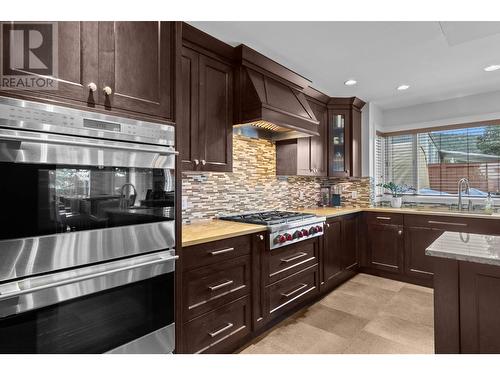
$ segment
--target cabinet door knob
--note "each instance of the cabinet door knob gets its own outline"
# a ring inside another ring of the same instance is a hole
[[[97,90],[97,86],[94,82],[90,82],[87,86],[90,91],[95,92]]]
[[[112,87],[106,86],[103,88],[103,92],[107,95],[108,95],[108,96],[112,94],[113,92],[111,88]]]
[[[198,163],[200,163],[198,159],[194,159],[193,161],[196,166],[200,164]]]
[[[330,224],[328,223],[326,225],[328,229],[330,226]]]
[[[206,165],[206,160],[202,159],[201,162],[202,165]]]
[[[402,230],[398,230],[398,235],[402,235],[403,231]]]
[[[264,236],[263,235],[259,235],[258,237],[260,240],[264,240]]]

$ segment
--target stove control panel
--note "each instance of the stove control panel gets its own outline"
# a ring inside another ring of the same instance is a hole
[[[294,227],[271,233],[270,236],[270,250],[278,248],[294,243],[323,235],[324,226],[324,222],[319,222],[306,225]]]

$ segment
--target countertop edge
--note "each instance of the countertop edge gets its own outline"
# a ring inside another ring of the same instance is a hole
[[[214,235],[198,239],[186,241],[182,241],[182,247],[187,247],[195,245],[202,244],[219,240],[227,239],[236,237],[255,233],[264,232],[267,230],[263,225],[262,228],[251,228],[243,229],[229,233]]]
[[[429,256],[448,259],[452,260],[463,261],[474,263],[487,264],[487,265],[500,266],[500,259],[496,259],[486,258],[478,256],[450,253],[432,249],[426,249],[425,254]]]

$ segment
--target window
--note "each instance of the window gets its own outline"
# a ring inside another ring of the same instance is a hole
[[[462,178],[469,178],[471,196],[486,196],[489,191],[495,196],[500,197],[500,125],[481,126],[440,130],[428,130],[404,134],[377,136],[376,145],[376,177],[377,183],[393,181],[398,184],[405,184],[415,188],[418,195],[452,195],[458,193],[458,181]]]

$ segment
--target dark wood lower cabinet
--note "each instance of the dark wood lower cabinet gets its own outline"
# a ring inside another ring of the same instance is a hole
[[[355,274],[357,270],[359,260],[358,243],[358,214],[347,215],[330,219],[327,220],[324,231],[322,255],[320,263],[321,273],[321,287],[322,291],[330,290]]]
[[[425,249],[431,245],[443,232],[442,230],[430,228],[414,227],[404,227],[404,237],[405,241],[404,248],[405,251],[404,256],[404,271],[407,276],[425,280],[432,280],[433,274],[433,258],[425,255]]]
[[[186,337],[186,342],[185,346],[188,353],[231,353],[241,345],[241,341],[251,333],[251,306],[250,297],[246,296],[227,304],[193,320],[185,324],[184,328]]]
[[[460,352],[471,354],[500,354],[500,267],[491,265],[482,264],[467,262],[459,262],[460,298],[459,314],[460,318]]]
[[[181,322],[178,329],[182,343],[178,348],[178,353],[230,353],[240,348],[251,340],[298,310],[313,303],[359,271],[434,288],[435,353],[500,353],[500,267],[436,258],[425,255],[425,250],[444,230],[461,231],[467,228],[472,233],[499,234],[500,230],[496,220],[366,212],[362,214],[350,214],[328,219],[324,229],[324,235],[278,249],[270,250],[265,232],[226,239],[188,247],[182,250],[183,305]]]
[[[435,317],[435,352],[439,354],[500,354],[500,266],[491,265],[447,259],[436,258],[435,267],[434,303]]]
[[[370,267],[380,270],[393,273],[401,273],[403,268],[403,248],[404,244],[403,239],[403,226],[391,224],[368,223],[367,257]]]

